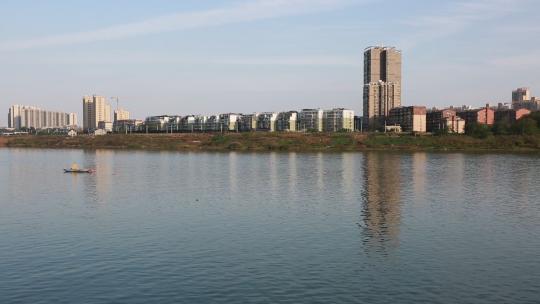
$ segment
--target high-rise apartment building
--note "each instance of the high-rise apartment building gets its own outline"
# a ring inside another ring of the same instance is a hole
[[[368,47],[364,53],[364,81],[363,104],[363,114],[366,125],[373,127],[378,123],[383,122],[391,109],[401,106],[401,86],[402,76],[401,72],[402,58],[401,52],[393,47]]]
[[[111,106],[107,101],[105,97],[101,96],[94,95],[92,96],[83,96],[83,129],[86,131],[92,131],[97,129],[100,122],[107,124],[112,123],[111,118]]]
[[[516,88],[518,89],[512,91],[512,103],[518,103],[531,100],[531,94],[529,88],[523,87],[521,88]]]
[[[55,111],[43,110],[43,109],[31,106],[14,105],[10,107],[8,115],[8,127],[16,129],[29,128],[41,129],[50,128],[64,128],[68,126],[72,126],[77,124],[76,113],[67,113]]]

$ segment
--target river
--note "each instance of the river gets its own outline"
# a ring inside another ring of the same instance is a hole
[[[111,151],[0,149],[0,303],[534,303],[540,300],[540,155],[372,152],[366,153],[198,153]],[[95,174],[74,175],[61,172],[73,162],[95,169]]]

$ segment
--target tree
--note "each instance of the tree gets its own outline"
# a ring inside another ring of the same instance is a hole
[[[489,126],[483,124],[479,124],[475,122],[467,124],[466,123],[465,133],[470,136],[477,138],[485,139],[491,135],[491,131]]]
[[[507,135],[511,133],[511,131],[512,125],[505,121],[502,121],[495,123],[492,129],[493,133],[496,135]]]
[[[539,132],[538,124],[536,120],[532,118],[528,117],[525,117],[519,120],[513,125],[512,130],[514,134],[525,135],[531,135],[535,134]]]

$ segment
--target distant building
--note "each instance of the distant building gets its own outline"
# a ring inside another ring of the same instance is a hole
[[[294,111],[291,111],[287,112],[282,112],[277,115],[276,122],[276,131],[283,132],[296,132],[297,128],[298,112]]]
[[[354,131],[354,111],[341,108],[338,108],[330,110],[325,110],[323,113],[323,132],[334,132],[347,131],[351,132]]]
[[[442,119],[443,128],[444,127],[445,127],[448,133],[463,134],[465,133],[465,128],[466,124],[465,120],[456,115],[457,116],[446,117]]]
[[[100,129],[105,130],[107,132],[112,132],[113,130],[113,123],[111,122],[100,121],[97,128]]]
[[[530,114],[531,112],[530,110],[526,109],[505,109],[501,110],[495,111],[495,117],[494,115],[495,123],[504,123],[511,124],[525,116]]]
[[[37,107],[18,105],[12,105],[8,112],[8,127],[17,130],[25,128],[43,129],[52,128],[65,128],[69,126],[76,125],[76,113],[66,113],[62,112],[45,110]]]
[[[523,87],[521,88],[517,88],[516,90],[512,91],[512,103],[518,103],[531,100],[531,94],[529,88]]]
[[[105,97],[101,96],[94,95],[92,96],[83,96],[83,129],[87,132],[97,129],[100,122],[107,123],[112,123],[111,116],[111,106],[107,101]]]
[[[374,126],[385,121],[384,119],[392,108],[401,107],[401,77],[402,56],[400,51],[393,47],[369,47],[364,52],[364,78],[363,101],[363,116],[365,120],[366,126]]]
[[[462,106],[464,107],[456,108],[452,107],[445,109],[440,110],[435,108],[427,111],[426,116],[426,131],[433,133],[444,131],[450,133],[461,134],[465,132],[465,120],[458,116],[456,109],[470,109],[470,106]]]
[[[494,121],[495,111],[489,107],[489,104],[487,104],[486,107],[482,108],[462,111],[458,111],[457,114],[460,118],[464,119],[466,125],[472,124],[493,125]]]
[[[219,115],[211,115],[213,116],[209,116],[205,123],[204,130],[210,132],[220,132],[225,131]]]
[[[113,124],[113,132],[118,133],[131,133],[139,131],[140,127],[144,124],[142,120],[130,119],[126,119],[128,120],[115,120]]]
[[[163,132],[167,131],[167,128],[168,124],[174,120],[172,116],[166,115],[160,115],[158,116],[151,116],[146,118],[144,124],[144,131],[149,132]]]
[[[536,111],[540,110],[540,99],[531,96],[531,92],[530,92],[529,88],[523,87],[512,91],[512,108],[517,110],[520,109],[527,109],[532,111]]]
[[[221,124],[222,124],[222,130],[225,131],[238,131],[240,116],[242,116],[240,114],[230,113],[226,113],[228,114],[223,114],[219,115],[219,119]]]
[[[278,114],[279,113],[270,112],[266,112],[264,113],[260,113],[258,117],[257,118],[257,131],[261,131],[274,132],[276,129],[276,122]]]
[[[123,121],[130,120],[130,112],[124,109],[121,108],[114,111],[114,122],[117,121]]]
[[[426,106],[409,106],[407,107],[399,107],[391,109],[387,120],[389,125],[396,125],[400,126],[403,132],[426,132]]]
[[[299,130],[306,132],[310,131],[315,132],[323,132],[323,117],[324,111],[321,109],[302,109],[298,115],[298,120]]]
[[[245,114],[240,117],[239,126],[239,130],[243,132],[248,132],[255,131],[257,128],[257,118],[258,120],[259,113],[255,113],[251,114]]]

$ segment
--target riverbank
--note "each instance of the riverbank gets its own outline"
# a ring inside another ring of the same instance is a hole
[[[231,133],[227,134],[153,134],[116,135],[96,136],[79,136],[71,138],[60,136],[28,136],[0,137],[0,147],[37,148],[68,149],[122,149],[145,150],[200,151],[295,151],[299,152],[326,151],[331,152],[377,150],[441,151],[497,151],[520,152],[540,152],[540,136],[536,135],[526,136],[511,135],[507,136],[492,136],[482,139],[461,135],[433,136],[390,135],[380,134],[340,133]]]

